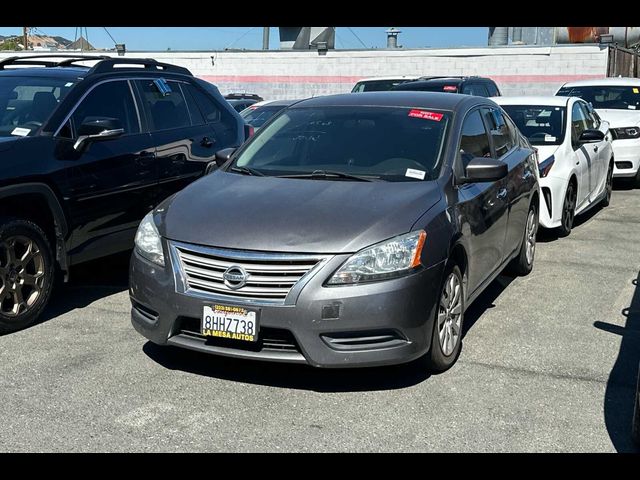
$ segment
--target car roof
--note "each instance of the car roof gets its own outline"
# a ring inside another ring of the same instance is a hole
[[[50,78],[54,77],[61,78],[76,78],[84,75],[89,71],[89,67],[76,66],[71,67],[38,67],[16,68],[4,69],[0,70],[0,76],[23,77],[43,77]]]
[[[640,78],[618,77],[605,77],[607,78],[591,79],[581,80],[572,82],[568,82],[563,85],[563,87],[593,86],[640,86]]]
[[[382,92],[372,92],[350,93],[315,97],[298,102],[291,108],[308,107],[341,106],[388,106],[429,108],[443,110],[453,110],[465,101],[469,102],[474,100],[479,104],[486,98],[467,95],[436,92],[410,91],[384,91]]]
[[[357,83],[367,82],[382,81],[405,80],[415,80],[421,77],[415,75],[409,75],[405,76],[388,76],[376,77],[364,78],[357,81]]]
[[[566,107],[571,98],[576,98],[578,97],[555,96],[516,96],[512,97],[493,97],[490,99],[501,105],[529,105],[552,106],[561,106]]]

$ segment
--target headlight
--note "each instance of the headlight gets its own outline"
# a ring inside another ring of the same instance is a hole
[[[612,129],[614,133],[614,139],[632,139],[640,137],[640,128],[636,126],[632,127],[626,127],[616,128]]]
[[[548,174],[555,161],[555,159],[554,155],[552,155],[538,165],[539,171],[539,176],[542,178],[546,177]]]
[[[165,264],[161,239],[154,221],[153,218],[153,212],[149,212],[144,218],[140,224],[136,233],[135,240],[135,247],[137,252],[142,256],[148,260],[159,265],[164,266]]]
[[[404,275],[420,265],[420,258],[426,235],[423,229],[406,234],[398,236],[367,248],[353,255],[336,271],[327,284],[332,285],[350,284],[388,279]]]

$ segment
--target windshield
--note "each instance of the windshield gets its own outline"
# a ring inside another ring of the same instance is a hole
[[[578,87],[564,87],[559,90],[556,95],[563,96],[574,96],[582,98],[586,101],[591,103],[595,109],[610,109],[633,110],[640,110],[640,87],[636,86],[580,86]]]
[[[401,79],[395,80],[380,80],[360,82],[356,83],[356,84],[352,90],[352,93],[364,92],[381,91],[389,91],[394,87],[403,83],[405,83],[409,80]]]
[[[559,145],[563,143],[564,139],[566,110],[565,107],[552,106],[524,105],[502,105],[503,108],[514,122],[521,133],[526,136],[532,145]]]
[[[255,128],[259,128],[277,113],[284,108],[284,105],[279,107],[249,107],[241,112],[241,116],[244,118],[245,122],[249,124]]]
[[[7,76],[0,78],[0,136],[25,136],[32,135],[49,117],[57,106],[75,84],[75,80],[70,80],[66,78],[24,77]]]
[[[344,174],[364,176],[390,181],[415,181],[436,179],[439,173],[445,137],[450,113],[398,107],[333,107],[292,108],[284,112],[262,130],[241,153],[231,167],[247,167],[264,175],[279,176],[284,175],[338,172]]]

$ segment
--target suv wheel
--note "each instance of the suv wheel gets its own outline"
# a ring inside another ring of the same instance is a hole
[[[35,322],[47,304],[50,297],[54,278],[54,264],[51,248],[45,234],[39,226],[29,220],[2,217],[0,221],[0,333],[12,332],[26,327]]]

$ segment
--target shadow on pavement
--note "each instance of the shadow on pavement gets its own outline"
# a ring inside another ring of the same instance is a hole
[[[640,275],[632,281],[636,288],[630,306],[621,312],[626,318],[625,326],[621,326],[599,321],[594,322],[595,327],[610,333],[621,336],[620,350],[607,382],[604,401],[604,418],[608,433],[614,446],[618,452],[639,452],[639,449],[632,444],[631,433],[634,404],[636,396],[636,382],[640,360],[640,290],[637,285]]]
[[[462,334],[463,341],[469,331],[484,313],[488,309],[495,307],[494,302],[510,284],[514,281],[515,277],[513,277],[501,274],[490,284],[486,288],[467,309],[465,313]]]
[[[72,267],[70,273],[70,282],[65,284],[61,282],[55,288],[50,301],[37,323],[37,324],[48,321],[75,309],[82,308],[101,298],[126,290],[128,286],[128,269],[131,252],[124,252],[118,254],[85,263]]]
[[[170,346],[159,346],[148,341],[143,347],[143,351],[150,359],[171,370],[178,370],[204,376],[239,382],[284,388],[306,390],[321,392],[349,392],[391,390],[410,387],[418,384],[429,378],[429,374],[419,360],[405,365],[372,368],[342,369],[321,369],[303,365],[253,361],[210,355]]]

